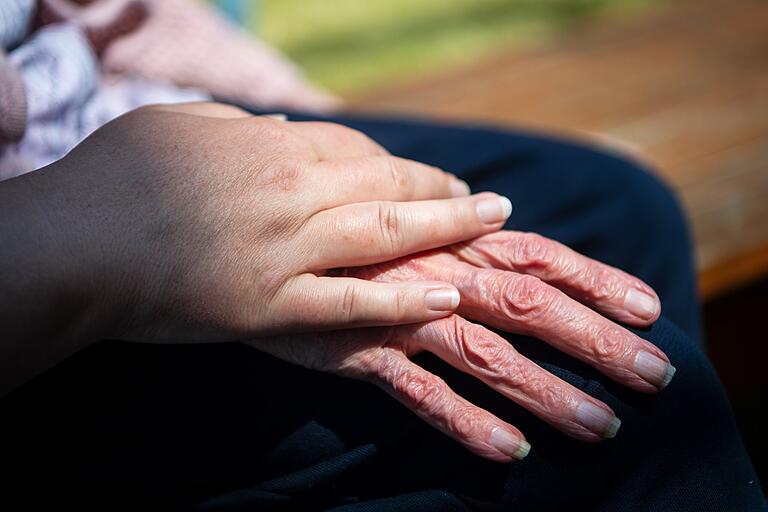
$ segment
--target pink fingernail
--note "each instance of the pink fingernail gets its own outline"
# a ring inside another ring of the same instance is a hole
[[[497,196],[484,199],[478,202],[476,206],[476,211],[479,219],[486,224],[496,224],[504,221],[511,215],[512,209],[512,204],[510,200],[503,196]]]
[[[527,456],[532,446],[527,442],[517,437],[500,427],[495,427],[492,432],[489,441],[492,446],[505,455],[521,460]]]
[[[645,293],[635,289],[629,289],[626,294],[625,301],[625,308],[634,315],[645,320],[650,320],[656,315],[658,304],[654,298]]]
[[[460,303],[460,295],[458,290],[450,288],[442,288],[428,291],[425,296],[425,301],[428,308],[433,311],[441,312],[454,311]]]
[[[665,388],[671,381],[677,369],[666,361],[648,352],[641,351],[636,354],[634,365],[636,373],[642,378],[659,389]]]
[[[611,438],[615,437],[621,425],[621,420],[610,412],[589,402],[586,401],[579,404],[576,410],[576,420],[583,426],[594,433],[605,438]]]

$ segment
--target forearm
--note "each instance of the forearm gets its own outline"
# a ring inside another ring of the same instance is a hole
[[[104,317],[105,305],[97,296],[93,269],[84,253],[85,238],[78,233],[77,219],[73,219],[72,195],[65,180],[58,176],[63,170],[52,166],[34,173],[0,183],[0,322],[3,334],[0,338],[0,396],[106,334],[109,319]]]

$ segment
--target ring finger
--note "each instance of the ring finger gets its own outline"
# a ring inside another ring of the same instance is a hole
[[[508,341],[481,326],[467,321],[456,315],[431,322],[418,328],[408,339],[408,348],[430,351],[460,371],[474,376],[564,433],[581,440],[594,442],[615,436],[621,423],[611,408],[551,374],[517,352]]]

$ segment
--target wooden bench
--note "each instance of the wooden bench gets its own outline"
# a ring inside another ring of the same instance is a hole
[[[552,46],[524,52],[504,52],[463,69],[453,70],[431,78],[350,98],[356,109],[396,111],[454,120],[479,120],[594,140],[619,147],[650,163],[679,193],[693,226],[703,298],[710,298],[768,273],[768,3],[763,0],[689,0],[674,2],[631,20],[596,23],[576,31]]]

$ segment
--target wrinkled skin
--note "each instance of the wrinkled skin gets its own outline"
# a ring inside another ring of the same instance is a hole
[[[577,255],[565,247],[532,234],[499,232],[511,210],[508,200],[491,193],[470,196],[467,186],[439,169],[392,156],[360,132],[329,123],[294,123],[255,117],[235,108],[211,103],[141,108],[102,127],[63,159],[42,170],[0,184],[0,270],[4,343],[0,344],[0,394],[98,339],[115,338],[148,342],[250,340],[261,349],[301,365],[375,382],[427,421],[485,457],[501,461],[524,457],[528,448],[520,431],[455,395],[440,379],[412,363],[408,357],[425,349],[478,378],[567,433],[588,442],[614,436],[619,422],[605,405],[566,385],[518,354],[505,340],[469,320],[478,321],[511,332],[535,335],[639,392],[654,392],[667,385],[673,369],[662,352],[605,317],[639,326],[655,321],[661,311],[657,295],[633,277]]]
[[[502,462],[524,457],[527,451],[521,431],[455,394],[441,379],[411,362],[408,357],[428,350],[461,371],[471,374],[565,433],[590,443],[615,435],[615,416],[608,406],[550,374],[517,352],[506,340],[471,320],[513,333],[535,336],[600,370],[618,382],[640,392],[654,393],[666,386],[673,370],[664,352],[607,318],[638,326],[648,326],[661,314],[658,297],[648,285],[624,272],[581,256],[560,244],[532,233],[499,232],[465,243],[377,265],[341,270],[340,274],[387,282],[434,278],[455,284],[463,296],[456,316],[417,325],[278,337],[250,342],[255,347],[302,366],[375,383],[429,423],[483,457]],[[636,367],[638,353],[653,354],[659,361],[658,371],[650,372]],[[585,402],[605,411],[599,421],[586,421],[577,408]],[[638,304],[637,291],[647,299]]]

